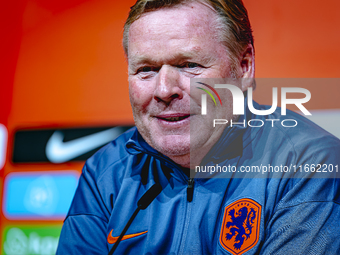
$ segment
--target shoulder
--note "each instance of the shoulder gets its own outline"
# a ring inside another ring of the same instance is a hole
[[[128,170],[133,169],[129,164],[129,157],[134,157],[126,151],[125,145],[131,138],[135,131],[134,127],[121,135],[98,151],[91,157],[86,162],[84,166],[79,180],[78,187],[73,200],[68,216],[73,215],[93,215],[102,219],[107,222],[110,216],[110,212],[112,208],[113,200],[119,192],[122,183],[124,179],[125,175],[129,174]]]
[[[274,139],[272,142],[275,143],[280,144],[280,139],[291,146],[298,154],[302,154],[320,152],[321,154],[325,152],[333,154],[336,153],[340,154],[340,140],[336,137],[305,117],[288,109],[286,115],[281,115],[281,108],[278,108],[274,113],[265,117],[267,122],[263,134],[267,135]],[[268,106],[259,106],[264,109],[269,107]]]
[[[131,156],[126,149],[126,144],[132,137],[137,131],[136,127],[133,127],[103,147],[87,160],[85,164],[84,170],[88,171],[93,177],[95,179],[101,178],[102,175],[106,173],[107,169],[114,167],[118,171],[120,167],[124,167],[126,163],[127,157]]]
[[[256,137],[253,141],[253,147],[261,148],[265,148],[265,154],[269,156],[271,163],[276,164],[282,164],[289,168],[297,178],[309,176],[310,177],[327,178],[340,177],[339,169],[340,161],[340,140],[302,115],[288,110],[286,115],[281,115],[281,109],[279,108],[274,113],[267,116],[253,116],[253,118],[262,118],[263,121],[266,122],[262,129],[257,130]],[[258,106],[264,109],[268,106]]]
[[[329,154],[335,154],[339,155],[340,151],[340,140],[336,137],[305,117],[291,111],[290,110],[284,118],[296,120],[296,127],[292,128],[287,128],[281,127],[284,131],[288,138],[290,139],[297,151],[302,152],[300,153],[308,152],[312,153],[317,156],[316,154],[324,155]]]

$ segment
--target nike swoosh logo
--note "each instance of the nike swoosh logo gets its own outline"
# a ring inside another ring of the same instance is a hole
[[[111,141],[117,137],[124,132],[123,128],[119,127],[116,127],[86,136],[69,141],[63,143],[64,134],[60,131],[55,131],[50,138],[47,143],[45,152],[48,160],[54,163],[61,163],[66,162],[101,146]]]
[[[149,231],[145,231],[143,232],[132,234],[124,235],[121,240],[125,240],[133,238],[144,234],[148,232]],[[108,236],[107,241],[110,244],[115,244],[119,237],[120,236],[116,237],[112,237],[112,233],[113,231],[112,229]]]

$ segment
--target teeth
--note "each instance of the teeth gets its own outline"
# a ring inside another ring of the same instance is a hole
[[[165,120],[170,121],[178,121],[182,120],[186,118],[186,116],[182,116],[184,117],[175,117],[165,118]]]

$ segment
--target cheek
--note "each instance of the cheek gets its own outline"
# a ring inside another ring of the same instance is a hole
[[[227,89],[220,89],[223,90],[219,93],[222,101],[223,106],[219,107],[216,114],[217,114],[216,118],[227,119],[228,121],[232,118],[233,104],[233,98],[231,92]]]
[[[139,111],[146,108],[151,102],[153,97],[152,89],[149,88],[152,86],[148,86],[145,84],[143,84],[135,82],[130,82],[129,89],[130,101],[133,108],[133,110],[137,110]]]

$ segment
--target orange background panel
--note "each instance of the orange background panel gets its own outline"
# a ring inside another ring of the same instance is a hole
[[[15,76],[13,100],[9,126],[13,127],[45,125],[88,125],[122,123],[132,123],[132,116],[128,99],[127,66],[121,46],[123,24],[130,6],[135,1],[83,1],[62,11],[54,6],[57,11],[42,5],[42,1],[28,0],[23,17],[23,36]],[[256,1],[244,0],[254,31],[256,55],[256,77],[339,77],[337,61],[340,57],[340,51],[336,50],[340,41],[340,36],[335,29],[340,26],[340,21],[336,12],[340,7],[340,2],[327,0],[321,5],[317,0],[307,2],[300,1],[272,1],[268,0]],[[257,91],[254,98],[262,98]]]
[[[124,23],[130,7],[134,4],[135,0],[17,0],[15,1],[1,1],[0,6],[0,30],[1,36],[0,45],[1,55],[0,68],[1,72],[0,95],[0,123],[5,124],[9,132],[8,149],[5,167],[0,172],[0,192],[1,198],[4,178],[11,172],[26,171],[80,170],[84,162],[71,162],[60,164],[11,164],[14,134],[16,130],[24,128],[48,128],[134,124],[129,102],[127,75],[127,65],[121,44]],[[254,32],[256,59],[256,78],[319,78],[340,77],[338,60],[340,59],[340,36],[338,32],[340,25],[340,0],[325,0],[321,2],[316,0],[290,0],[284,1],[262,0],[244,0]],[[307,109],[340,109],[339,96],[340,84],[330,83],[325,86],[312,82],[305,86],[295,80],[286,85],[287,80],[281,80],[281,86],[290,86],[305,87],[312,92],[312,100],[306,105]],[[271,104],[271,93],[265,80],[261,80],[254,94],[255,99],[261,103]],[[0,241],[3,227],[12,224],[31,224],[30,221],[10,222],[1,212],[0,225]],[[56,224],[56,221],[35,222],[33,224]]]
[[[266,0],[244,0],[244,3],[247,8],[254,33],[256,56],[256,73],[257,77],[300,77],[304,78],[309,77],[339,77],[340,73],[337,62],[340,57],[340,51],[338,48],[340,41],[340,35],[337,31],[340,26],[340,17],[339,12],[340,6],[340,2],[335,0],[326,0],[321,2],[316,0],[305,1],[301,0],[276,1]]]
[[[28,27],[23,36],[14,83],[14,93],[11,117],[12,123],[16,125],[39,125],[46,123],[68,125],[75,123],[80,124],[124,122],[132,122],[132,116],[129,104],[127,78],[127,66],[121,46],[122,30],[123,22],[130,5],[126,2],[124,7],[115,1],[87,1],[75,7],[53,15],[33,1],[29,1],[24,14],[24,27]],[[40,14],[42,22],[32,25],[33,21],[38,22]]]
[[[56,12],[41,5],[42,1],[28,0],[23,17],[23,34],[15,77],[12,110],[10,116],[10,126],[34,126],[48,123],[54,125],[81,125],[111,123],[128,123],[133,121],[128,99],[127,66],[121,46],[123,24],[130,6],[135,1],[85,1],[71,8]],[[321,5],[317,0],[309,1],[308,5],[302,1],[272,1],[268,0],[256,1],[244,0],[254,31],[256,55],[256,77],[339,77],[337,61],[340,57],[340,51],[336,50],[340,42],[340,34],[335,32],[340,23],[337,13],[340,7],[340,2],[327,0]],[[257,92],[255,98],[260,97]]]

